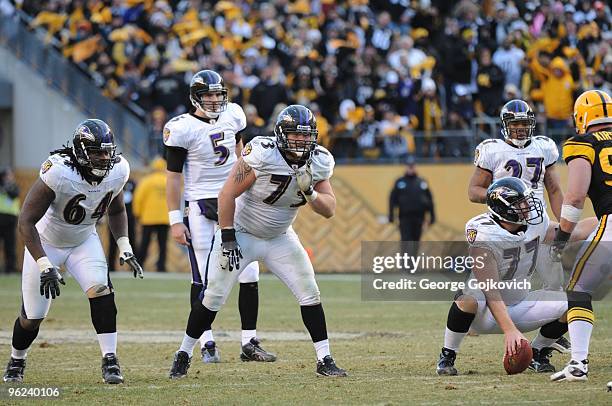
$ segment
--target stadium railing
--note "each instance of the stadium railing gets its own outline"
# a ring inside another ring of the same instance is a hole
[[[0,14],[0,44],[8,49],[19,59],[30,67],[38,72],[46,79],[48,84],[66,96],[87,116],[99,118],[109,123],[123,149],[131,158],[144,162],[148,162],[148,133],[146,125],[142,118],[131,112],[122,105],[103,96],[101,90],[94,85],[90,77],[69,61],[50,43],[45,44],[44,39],[45,32],[41,30],[30,31],[26,26],[24,15],[4,16]]]

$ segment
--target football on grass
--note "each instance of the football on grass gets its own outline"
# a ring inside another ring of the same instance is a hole
[[[506,371],[509,375],[521,373],[529,366],[532,359],[533,355],[532,349],[530,344],[526,339],[521,340],[521,345],[516,354],[512,356],[506,353],[503,360],[504,367]]]

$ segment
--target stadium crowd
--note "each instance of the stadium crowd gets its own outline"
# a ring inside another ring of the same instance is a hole
[[[271,122],[283,104],[296,103],[309,105],[318,117],[320,141],[340,158],[401,158],[410,153],[431,158],[470,156],[468,138],[444,137],[439,130],[469,131],[473,118],[495,118],[504,102],[514,98],[523,98],[534,106],[544,130],[558,142],[571,134],[571,115],[574,97],[584,89],[593,88],[609,92],[612,85],[612,37],[610,8],[603,1],[491,0],[477,1],[410,0],[276,0],[272,1],[138,0],[15,0],[16,7],[31,17],[30,27],[43,27],[61,48],[64,55],[86,71],[107,96],[127,104],[134,103],[146,111],[153,139],[159,139],[164,121],[187,110],[188,82],[193,73],[204,68],[219,70],[229,86],[232,100],[245,107],[252,135],[271,132]]]

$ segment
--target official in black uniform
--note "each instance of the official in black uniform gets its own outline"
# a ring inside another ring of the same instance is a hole
[[[427,182],[423,179],[417,176],[414,157],[410,156],[406,161],[406,170],[404,175],[396,181],[389,200],[389,222],[394,222],[396,208],[399,208],[399,226],[402,241],[420,241],[423,225],[426,220],[426,213],[429,213],[428,225],[435,223],[435,218],[433,198]],[[418,243],[415,249],[418,249]]]

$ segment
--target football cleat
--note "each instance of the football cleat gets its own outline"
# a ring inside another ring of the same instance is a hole
[[[187,375],[188,370],[191,362],[191,358],[186,352],[182,351],[177,351],[175,354],[173,364],[171,369],[169,373],[169,379],[177,379],[182,378]]]
[[[11,357],[7,366],[3,379],[4,382],[22,383],[23,381],[24,372],[26,364],[26,359],[16,359]]]
[[[120,367],[116,355],[112,353],[109,353],[104,355],[102,359],[102,363],[101,370],[102,370],[103,382],[109,384],[119,384],[124,382],[124,378],[121,374]]]
[[[608,392],[612,392],[612,381],[611,381],[607,383],[607,390]]]
[[[454,365],[456,358],[456,351],[443,347],[441,351],[440,357],[437,366],[436,371],[438,375],[449,375],[453,376],[458,374],[457,370]]]
[[[345,377],[349,375],[345,370],[340,368],[336,366],[335,362],[331,356],[327,354],[323,359],[318,361],[316,371],[317,375],[323,376],[338,377]]]
[[[549,347],[560,353],[570,353],[571,351],[571,344],[569,340],[562,336],[554,343]]]
[[[539,349],[532,348],[533,354],[533,358],[528,368],[538,373],[552,373],[556,371],[555,367],[551,364],[549,358],[551,357],[553,349],[550,347]]]
[[[260,341],[256,337],[252,337],[250,342],[242,346],[242,350],[240,355],[240,359],[245,362],[251,361],[262,362],[274,362],[277,358],[275,354],[265,351],[260,345]]]
[[[581,361],[571,360],[562,371],[555,373],[550,376],[551,381],[588,381],[588,360],[586,359]]]
[[[205,343],[205,347],[201,349],[202,361],[205,363],[219,363],[221,362],[219,349],[218,350],[214,341],[209,341]]]

